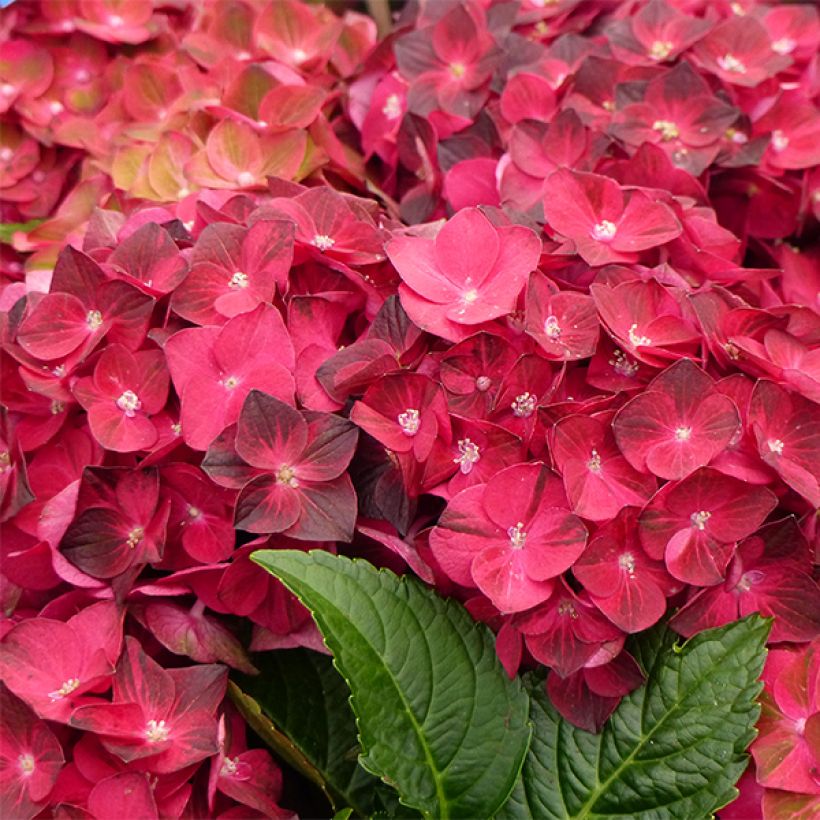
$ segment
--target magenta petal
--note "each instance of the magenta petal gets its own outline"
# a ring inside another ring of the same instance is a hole
[[[489,547],[475,557],[472,563],[471,574],[475,585],[485,593],[501,612],[517,612],[526,610],[547,600],[552,593],[553,585],[552,580],[535,580],[528,576],[522,551],[512,549],[508,546]]]

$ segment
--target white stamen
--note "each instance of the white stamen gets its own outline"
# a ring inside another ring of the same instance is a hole
[[[144,736],[149,743],[161,743],[168,739],[170,732],[170,728],[166,726],[165,720],[157,721],[152,719],[147,721],[146,727],[144,731]]]
[[[653,42],[649,50],[649,57],[654,60],[658,61],[662,61],[666,59],[674,48],[674,44],[669,41],[662,41],[658,40]]]
[[[637,330],[638,327],[637,323],[633,323],[629,329],[628,334],[629,339],[633,347],[642,346],[648,346],[652,344],[651,339],[638,333]]]
[[[525,392],[516,397],[511,406],[514,416],[521,418],[526,418],[532,415],[537,405],[537,396],[528,392]]]
[[[515,526],[511,526],[507,531],[507,534],[510,540],[510,545],[513,549],[518,550],[523,549],[526,543],[527,534],[523,529],[523,522],[518,521]]]
[[[22,775],[28,777],[34,773],[36,766],[35,757],[30,753],[25,753],[18,756],[18,766]]]
[[[144,534],[144,528],[140,526],[137,526],[130,531],[126,543],[129,548],[133,549],[143,540]]]
[[[612,222],[608,220],[603,220],[600,222],[595,224],[591,232],[591,236],[598,241],[608,241],[613,239],[617,232],[617,226]]]
[[[385,104],[382,109],[382,112],[388,120],[392,121],[398,119],[402,113],[402,108],[400,99],[397,94],[391,94],[386,99]]]
[[[103,323],[103,318],[101,312],[98,310],[90,310],[86,316],[86,322],[88,326],[92,331],[96,331]]]
[[[478,377],[477,376],[475,384],[477,390],[481,392],[485,392],[491,387],[492,383],[491,379],[487,375],[482,375]]]
[[[560,338],[562,331],[558,321],[557,317],[553,315],[549,315],[544,322],[544,332],[547,337],[551,339],[556,339]]]
[[[237,289],[246,289],[249,285],[249,278],[247,274],[237,270],[232,276],[229,282],[229,287]]]
[[[480,452],[479,447],[468,438],[457,441],[459,455],[452,460],[460,466],[461,473],[467,475],[472,471],[474,464],[480,460]]]
[[[721,69],[727,72],[741,74],[745,74],[747,70],[745,65],[742,61],[728,52],[726,55],[718,58],[716,62]]]
[[[596,449],[591,449],[591,456],[587,463],[587,467],[591,472],[596,473],[600,473],[602,466],[602,461],[600,456]]]
[[[788,37],[784,37],[772,43],[771,47],[773,51],[781,55],[788,55],[794,50],[797,44],[796,41]]]
[[[323,251],[331,249],[335,245],[335,241],[331,236],[320,234],[316,234],[311,241],[311,244]]]
[[[692,526],[701,531],[705,530],[706,523],[711,516],[711,512],[702,510],[695,513],[691,514],[690,519]]]
[[[574,620],[578,618],[578,614],[576,608],[571,600],[565,599],[558,605],[558,614],[561,616],[568,616]]]
[[[294,488],[298,487],[299,483],[295,476],[295,472],[294,468],[284,464],[277,473],[276,478],[278,483]]]
[[[240,187],[247,187],[252,185],[255,180],[255,176],[251,172],[247,171],[242,171],[237,175],[236,180]]]
[[[788,147],[790,140],[780,129],[773,131],[771,141],[772,148],[775,152],[780,153]]]
[[[674,122],[667,120],[656,120],[653,124],[652,129],[660,132],[663,141],[670,141],[679,137],[680,133],[678,127]]]
[[[682,426],[675,429],[675,439],[678,441],[688,441],[691,437],[692,429],[688,426]]]
[[[125,390],[116,401],[117,407],[124,412],[125,416],[131,418],[135,416],[137,411],[141,408],[142,404],[137,395],[132,390]]]
[[[629,552],[625,552],[619,556],[618,562],[619,568],[625,571],[631,578],[634,577],[636,563],[633,554]]]
[[[79,687],[80,683],[79,679],[75,678],[71,678],[63,682],[63,683],[59,689],[49,693],[48,695],[51,701],[55,702],[67,696],[73,692]]]
[[[219,774],[222,777],[227,777],[234,776],[236,773],[238,768],[239,760],[238,756],[233,758],[223,757],[222,763]]]
[[[615,349],[613,353],[613,358],[608,360],[608,364],[620,375],[627,378],[633,378],[639,370],[639,365],[636,361],[630,360],[620,349]]]
[[[418,409],[409,408],[404,412],[399,414],[397,418],[398,423],[403,433],[408,436],[415,436],[419,430],[420,424],[420,413]]]
[[[778,455],[782,455],[784,447],[784,442],[779,439],[770,439],[767,441],[767,445],[771,453],[775,453]]]

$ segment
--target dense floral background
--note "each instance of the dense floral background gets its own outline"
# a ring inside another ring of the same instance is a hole
[[[381,2],[315,4],[293,0],[16,0],[0,12],[0,333],[3,407],[0,419],[1,633],[0,815],[10,818],[290,817],[301,808],[275,758],[250,735],[225,694],[231,670],[253,674],[256,654],[299,646],[326,652],[310,614],[249,556],[256,548],[322,548],[414,574],[491,626],[505,669],[548,666],[547,694],[569,721],[594,732],[644,676],[624,641],[672,612],[672,627],[686,637],[755,611],[774,616],[761,722],[739,798],[721,818],[816,817],[820,809],[820,532],[820,116],[820,25],[815,5],[715,0],[418,0],[391,9]]]

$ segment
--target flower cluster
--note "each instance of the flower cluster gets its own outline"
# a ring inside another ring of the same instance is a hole
[[[229,668],[254,674],[252,653],[301,646],[326,651],[308,612],[248,556],[259,547],[339,550],[421,578],[492,626],[506,671],[544,664],[551,700],[574,723],[595,731],[644,676],[625,640],[673,611],[672,626],[685,637],[757,610],[774,618],[765,708],[753,754],[762,803],[751,774],[745,798],[767,817],[810,806],[818,793],[816,673],[820,596],[815,576],[820,521],[820,119],[816,104],[820,24],[815,7],[725,0],[555,0],[418,2],[399,14],[395,32],[380,41],[368,16],[290,0],[21,2],[0,12],[0,212],[4,223],[38,222],[0,246],[0,537],[1,815],[29,819],[46,810],[86,817],[280,817],[281,774],[268,752],[247,748],[243,723],[225,698]]]

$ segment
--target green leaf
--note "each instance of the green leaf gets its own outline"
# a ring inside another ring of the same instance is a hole
[[[233,700],[249,723],[277,754],[320,788],[336,812],[348,807],[364,817],[385,809],[393,815],[399,807],[395,792],[357,764],[359,747],[354,716],[348,703],[349,691],[344,680],[334,668],[330,657],[305,649],[293,649],[257,654],[253,661],[260,671],[258,676],[237,675],[229,691]]]
[[[684,820],[707,817],[738,795],[734,785],[748,764],[745,750],[755,736],[754,725],[761,710],[755,699],[763,686],[759,681],[770,622],[755,615],[718,629],[707,630],[678,647],[674,633],[662,626],[642,635],[630,649],[647,674],[647,683],[624,699],[599,735],[588,734],[562,719],[548,701],[541,678],[528,675],[534,736],[518,785],[496,820],[564,818],[677,818]]]
[[[267,550],[255,552],[252,558],[283,581],[311,610],[339,669],[349,685],[362,748],[361,765],[398,789],[402,802],[437,820],[491,817],[508,797],[518,776],[529,743],[528,699],[519,682],[508,679],[496,657],[493,640],[487,628],[474,622],[459,603],[443,600],[417,580],[322,551]]]

